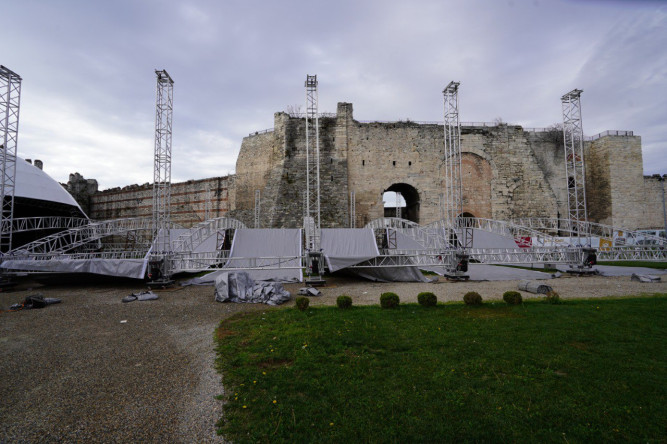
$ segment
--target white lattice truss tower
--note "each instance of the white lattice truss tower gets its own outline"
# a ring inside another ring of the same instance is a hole
[[[584,140],[582,123],[580,97],[582,90],[575,89],[561,97],[563,116],[564,151],[565,154],[566,178],[569,218],[582,228],[578,232],[580,237],[586,235],[585,226],[587,219],[585,184],[585,171],[583,145]]]
[[[320,220],[320,161],[319,138],[319,126],[317,76],[308,75],[305,83],[306,91],[306,116],[305,120],[306,128],[306,213],[307,217],[312,217],[315,224],[315,229],[310,232],[313,237],[307,239],[307,246],[314,250],[319,250],[319,228],[321,227]]]
[[[2,231],[0,235],[0,252],[9,252],[12,248],[13,218],[16,177],[17,142],[18,134],[21,87],[22,77],[0,64],[0,154],[2,158],[2,168],[0,182],[0,196],[2,200],[2,208],[0,220]]]
[[[205,207],[204,220],[208,220],[211,219],[212,207],[213,196],[213,192],[209,187],[206,192],[205,201]]]
[[[442,201],[442,211],[446,225],[453,229],[457,227],[457,218],[463,213],[462,204],[461,153],[458,90],[460,83],[452,81],[443,89],[444,105],[444,190]],[[459,234],[461,237],[458,241],[461,246],[468,247],[468,240],[473,241],[468,238],[468,230],[462,229]]]
[[[254,228],[258,229],[260,226],[261,196],[259,188],[258,190],[255,190],[255,197],[254,218]]]
[[[170,192],[171,180],[171,159],[173,100],[173,80],[165,70],[156,71],[157,81],[156,116],[155,121],[154,177],[153,192],[153,219],[154,247],[158,255],[163,255],[170,251],[170,204],[171,196]],[[164,270],[163,275],[169,276],[168,270]]]
[[[396,199],[395,208],[395,212],[396,218],[402,218],[401,212],[402,194],[399,192],[395,192],[395,201]]]
[[[350,228],[355,228],[356,226],[356,198],[355,191],[351,191],[350,194]]]

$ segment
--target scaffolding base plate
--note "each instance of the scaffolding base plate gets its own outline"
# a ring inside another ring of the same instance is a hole
[[[585,267],[571,267],[567,269],[566,268],[566,273],[573,274],[581,276],[588,276],[599,275],[599,270]]]
[[[175,280],[165,279],[163,280],[159,280],[151,281],[147,282],[147,286],[151,289],[158,288],[166,288],[171,287],[175,284]]]
[[[320,277],[308,277],[310,278],[306,278],[305,283],[308,285],[315,287],[322,286],[326,285],[326,281]]]
[[[445,272],[444,276],[447,280],[452,281],[466,281],[470,279],[470,276],[463,273],[456,272],[452,273],[449,273]]]

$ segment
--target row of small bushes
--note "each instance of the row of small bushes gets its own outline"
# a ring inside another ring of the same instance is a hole
[[[381,308],[394,308],[399,306],[400,302],[400,297],[395,293],[391,292],[381,293],[380,302]],[[432,307],[437,305],[437,298],[435,294],[431,292],[423,292],[418,294],[418,303],[425,307]],[[503,300],[509,305],[518,305],[523,303],[521,292],[516,291],[506,291],[503,295]],[[466,305],[475,306],[482,305],[483,301],[481,296],[478,292],[472,291],[464,295],[463,300]],[[347,295],[341,295],[336,300],[337,306],[342,309],[349,309],[352,305],[352,298]],[[560,304],[560,299],[559,294],[554,291],[550,291],[546,296],[545,301],[552,304]],[[296,305],[299,310],[303,311],[307,309],[309,305],[309,299],[305,297],[298,297],[296,300]]]

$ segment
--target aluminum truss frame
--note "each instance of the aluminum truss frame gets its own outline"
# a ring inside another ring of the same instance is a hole
[[[128,218],[126,219],[118,219],[99,222],[94,222],[87,225],[71,228],[24,245],[11,251],[9,255],[16,256],[21,256],[35,254],[61,254],[86,245],[106,237],[125,234],[129,232],[148,231],[152,230],[152,220],[145,218]],[[147,243],[146,245],[147,249],[151,245]]]
[[[355,191],[351,191],[350,194],[350,214],[349,212],[350,218],[350,228],[356,228],[356,198]]]
[[[306,245],[313,251],[318,251],[320,246],[319,229],[321,226],[320,214],[321,216],[320,199],[320,159],[319,136],[318,91],[318,83],[316,75],[308,75],[305,82],[306,92],[306,115],[305,119],[306,131],[306,217],[312,217],[317,229],[308,231],[306,234],[313,237],[307,237]]]
[[[213,192],[209,187],[206,192],[205,201],[205,205],[204,220],[208,220],[211,218],[212,208]]]
[[[254,228],[256,229],[260,228],[260,223],[261,201],[261,194],[259,189],[255,191],[255,197],[254,218]]]
[[[567,190],[569,219],[574,221],[580,236],[584,235],[590,238],[590,234],[586,230],[587,217],[585,183],[585,171],[583,147],[584,138],[583,133],[580,96],[583,91],[578,89],[574,89],[561,97],[563,117],[564,151],[565,157],[565,177]]]
[[[192,252],[207,239],[214,234],[229,229],[241,229],[248,228],[241,222],[232,218],[221,217],[205,221],[199,224],[187,232],[181,235],[173,242],[172,251],[179,253],[183,253]]]
[[[12,250],[13,219],[14,211],[14,202],[16,179],[17,148],[19,121],[21,86],[22,80],[20,76],[4,66],[0,64],[0,154],[2,158],[2,166],[0,182],[1,213],[0,220],[3,229],[0,235],[0,252],[8,252]]]
[[[481,218],[459,218],[459,225],[471,229],[477,229],[493,233],[504,237],[513,239],[516,241],[521,241],[526,238],[536,238],[536,242],[537,246],[550,245],[554,244],[554,237],[548,234],[533,228],[516,223],[489,219]],[[444,229],[446,225],[445,221],[441,220],[427,225],[423,228],[429,230],[434,228],[436,233],[444,238],[446,232]]]
[[[154,259],[161,259],[170,254],[170,235],[171,171],[173,100],[173,89],[174,81],[165,70],[155,70],[157,83],[155,129],[154,166],[153,201],[153,240],[160,245],[154,245],[155,250],[153,253]],[[161,269],[162,277],[167,279],[172,275],[169,269],[170,261],[163,259]]]
[[[656,236],[640,233],[634,230],[591,222],[587,222],[575,221],[567,219],[547,218],[515,218],[510,222],[538,232],[550,234],[555,237],[560,233],[566,233],[569,235],[576,235],[581,232],[581,227],[583,224],[584,232],[592,236],[613,240],[616,233],[622,232],[631,237],[636,237],[640,236],[645,239],[656,245],[667,246],[667,239]]]
[[[396,218],[402,218],[401,211],[402,206],[401,205],[402,194],[399,192],[395,192],[395,201],[396,199],[395,210]]]
[[[443,202],[444,213],[446,222],[452,227],[455,225],[455,220],[462,212],[462,193],[461,170],[460,133],[458,90],[460,83],[452,81],[443,89],[444,105],[444,165],[445,169],[444,188],[445,192]]]
[[[395,218],[379,218],[371,221],[364,227],[376,230],[384,230],[390,228],[403,233],[407,235],[417,242],[426,249],[434,248],[442,250],[447,249],[452,247],[446,242],[444,235],[425,228],[414,222],[405,219]]]
[[[11,224],[3,220],[1,229],[3,233],[11,229],[14,233],[30,231],[54,229],[67,229],[81,226],[89,224],[91,220],[84,218],[67,217],[53,216],[46,217],[14,218]]]

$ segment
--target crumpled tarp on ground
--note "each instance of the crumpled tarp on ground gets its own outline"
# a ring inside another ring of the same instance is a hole
[[[55,298],[44,298],[42,294],[38,294],[29,296],[21,303],[12,305],[10,308],[10,311],[15,311],[31,309],[36,309],[43,308],[49,305],[57,304],[61,302],[61,299]]]
[[[652,275],[646,275],[632,274],[631,279],[632,281],[636,281],[644,283],[657,283],[661,282],[661,278],[660,276]]]
[[[289,292],[285,290],[282,284],[277,282],[257,282],[252,279],[247,272],[242,271],[238,272],[227,272],[219,274],[215,280],[215,301],[221,302],[262,303],[270,305],[279,305],[289,300],[291,296]]]
[[[414,266],[415,267],[386,267],[364,268],[352,268],[345,270],[347,271],[364,278],[377,282],[433,282],[437,281],[437,278],[429,278],[422,273],[418,267]]]
[[[145,291],[137,293],[133,293],[123,298],[122,302],[126,303],[135,301],[136,300],[141,301],[154,300],[158,300],[158,295],[150,291]]]

